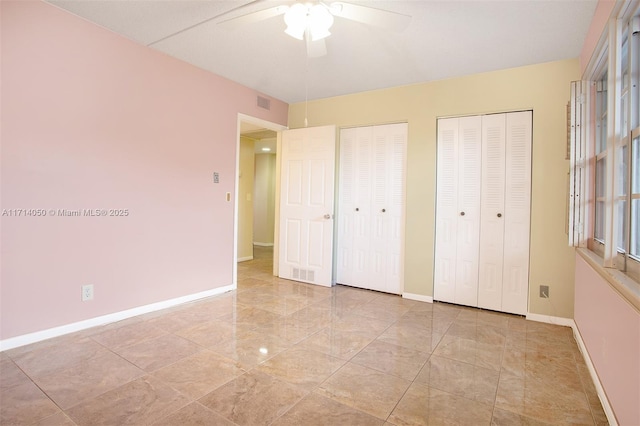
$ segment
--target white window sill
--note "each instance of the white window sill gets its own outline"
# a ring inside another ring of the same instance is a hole
[[[577,248],[577,251],[583,259],[603,277],[617,293],[626,300],[640,313],[640,284],[619,270],[612,268],[605,268],[603,265],[603,258],[599,256],[595,253],[585,248]]]

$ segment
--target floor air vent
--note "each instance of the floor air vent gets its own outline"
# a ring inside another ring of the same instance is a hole
[[[311,270],[307,270],[298,268],[292,268],[292,276],[291,274],[292,279],[297,279],[301,280],[314,282],[315,280],[315,271]]]

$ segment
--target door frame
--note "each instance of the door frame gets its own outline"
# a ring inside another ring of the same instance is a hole
[[[279,181],[279,159],[278,152],[280,148],[281,138],[281,132],[289,128],[283,125],[271,122],[241,113],[238,113],[237,120],[236,147],[234,197],[234,231],[233,254],[232,286],[237,289],[238,253],[238,216],[239,212],[238,208],[239,186],[240,139],[241,135],[241,124],[245,122],[277,132],[276,169],[276,196],[275,228],[274,232],[276,237],[279,231],[278,224],[279,213],[278,208],[279,193],[278,189]],[[276,256],[277,242],[274,238],[274,272],[277,272],[277,260]]]

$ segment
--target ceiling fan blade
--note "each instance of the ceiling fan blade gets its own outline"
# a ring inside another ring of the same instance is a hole
[[[285,5],[281,5],[249,13],[218,22],[218,25],[224,26],[230,28],[236,28],[246,24],[250,24],[271,18],[283,14],[288,10],[289,6]]]
[[[411,16],[385,10],[343,2],[334,2],[329,5],[330,11],[333,15],[386,29],[396,31],[402,31],[408,26],[411,20]]]
[[[307,36],[307,56],[311,58],[319,57],[323,56],[327,54],[325,39],[321,39],[313,41]]]
[[[207,18],[185,28],[181,28],[180,30],[164,36],[154,41],[150,42],[147,46],[152,46],[163,41],[197,27],[201,25],[220,18],[228,15],[239,10],[247,8],[255,4],[262,2],[266,0],[253,0],[249,2],[236,7],[230,10],[224,12],[215,16]]]

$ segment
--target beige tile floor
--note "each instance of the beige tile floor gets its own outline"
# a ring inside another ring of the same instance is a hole
[[[527,321],[519,317],[437,303],[430,304],[343,286],[324,288],[282,280],[271,276],[271,251],[256,247],[256,259],[239,265],[238,290],[194,303],[0,353],[0,425],[364,425],[423,425],[430,424],[493,425],[606,424],[606,419],[586,367],[569,328]]]

